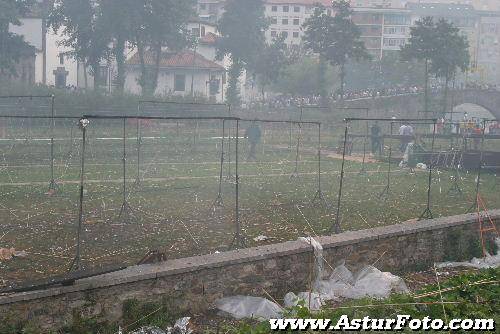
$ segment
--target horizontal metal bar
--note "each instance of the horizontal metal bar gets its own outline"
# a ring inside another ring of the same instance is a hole
[[[345,122],[358,121],[373,121],[392,122],[396,123],[405,122],[423,122],[420,124],[432,124],[437,123],[437,119],[424,119],[404,118],[399,118],[394,119],[390,118],[389,119],[385,118],[345,118],[344,120]],[[422,123],[424,122],[433,122],[431,123]]]
[[[24,119],[80,119],[83,117],[75,116],[48,116],[30,115],[0,115],[0,118],[5,118]]]
[[[143,116],[138,115],[132,116],[117,116],[95,115],[84,115],[80,118],[91,119],[112,119],[119,120],[128,119],[151,120],[220,120],[235,121],[240,120],[240,118],[234,117],[210,116],[201,116],[197,117],[193,116],[192,117],[186,116]]]

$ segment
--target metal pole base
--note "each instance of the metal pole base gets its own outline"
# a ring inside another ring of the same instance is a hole
[[[224,203],[223,200],[222,195],[223,194],[219,193],[212,206],[214,212],[217,208],[221,208],[224,207]]]
[[[81,260],[79,256],[75,256],[70,264],[69,269],[68,267],[68,272],[77,271],[81,270],[81,263],[80,265]]]
[[[342,233],[341,227],[340,226],[340,222],[336,221],[335,223],[330,230],[330,234],[338,234]]]
[[[431,212],[430,208],[426,208],[424,212],[420,215],[419,219],[418,219],[419,221],[425,219],[433,219],[434,217],[432,211]]]
[[[229,246],[229,249],[237,249],[246,248],[246,244],[245,239],[242,235],[235,234],[231,243]]]
[[[328,204],[325,198],[321,189],[318,189],[314,196],[312,202],[311,200],[311,204],[314,204],[318,202],[326,207],[328,207]]]
[[[47,195],[51,196],[55,194],[57,191],[59,187],[55,181],[56,180],[51,180],[49,183],[49,185]]]
[[[385,200],[387,200],[390,194],[390,186],[388,185],[387,184],[379,195],[379,198]]]
[[[124,201],[122,205],[120,211],[118,218],[120,220],[124,223],[128,223],[130,222],[130,218],[135,218],[135,216],[133,212],[134,211],[128,202]]]

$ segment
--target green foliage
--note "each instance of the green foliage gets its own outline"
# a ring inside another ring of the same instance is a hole
[[[194,0],[181,1],[171,0],[149,0],[142,2],[131,0],[56,0],[50,16],[49,23],[56,31],[60,30],[65,37],[62,41],[62,45],[72,50],[68,53],[79,61],[90,67],[96,83],[100,82],[98,67],[103,60],[116,59],[118,67],[118,90],[122,92],[125,78],[125,46],[127,42],[135,46],[140,54],[141,68],[141,76],[140,83],[144,94],[149,94],[155,91],[157,84],[162,48],[167,47],[173,50],[177,50],[192,45],[192,39],[187,30],[187,23],[194,12]],[[146,64],[146,52],[151,52],[154,64]]]
[[[287,57],[285,39],[284,35],[280,35],[279,37],[275,38],[271,44],[267,44],[260,53],[258,59],[255,63],[254,68],[255,74],[257,75],[262,91],[263,99],[265,92],[265,87],[275,83],[283,76],[283,72],[289,61]]]
[[[160,303],[156,303],[148,302],[144,303],[134,299],[124,301],[123,308],[122,324],[127,327],[127,330],[133,330],[145,326],[155,326],[161,328],[165,328],[175,322],[175,321],[179,315],[177,310],[176,312],[167,300],[165,300]]]
[[[29,11],[29,6],[34,2],[31,0],[0,0],[0,75],[17,75],[15,68],[15,65],[26,51],[34,53],[34,50],[24,41],[23,37],[9,32],[9,25],[21,25],[19,18],[24,15]]]
[[[350,61],[354,61],[367,60],[371,58],[366,49],[364,43],[360,40],[361,34],[360,30],[351,20],[352,11],[349,2],[344,0],[333,1],[332,7],[336,14],[333,17],[326,12],[325,7],[321,6],[316,7],[312,16],[305,22],[304,27],[305,33],[304,40],[304,44],[306,48],[318,54],[329,62],[333,66],[338,66],[340,69],[340,95],[342,99],[344,95],[346,68],[346,64]]]
[[[460,33],[459,29],[444,19],[434,22],[433,17],[425,17],[415,23],[415,26],[411,28],[411,32],[409,42],[402,48],[401,56],[403,60],[417,60],[425,62],[425,80],[426,92],[428,88],[429,73],[445,79],[445,87],[442,105],[442,111],[446,113],[448,88],[450,80],[454,77],[459,68],[463,73],[468,69],[470,61],[469,44],[466,37]],[[426,109],[427,111],[429,102],[426,95]]]
[[[408,42],[401,50],[401,58],[406,61],[417,59],[421,61],[430,60],[436,51],[435,26],[433,17],[425,17],[420,20],[416,21],[414,26],[410,28],[410,38]]]
[[[139,101],[143,99],[139,96],[128,94],[123,94],[116,92],[115,94],[107,95],[99,91],[89,91],[85,90],[71,91],[41,85],[31,86],[19,84],[12,84],[8,85],[0,85],[0,95],[22,95],[45,96],[55,94],[55,107],[57,115],[67,115],[80,116],[86,113],[107,110],[118,110],[122,113],[127,114],[136,114]],[[207,102],[206,97],[196,96],[192,97],[188,96],[185,97],[177,95],[163,96],[161,100],[181,102]]]
[[[238,79],[244,69],[254,70],[258,59],[259,51],[264,49],[265,43],[265,38],[264,33],[268,26],[268,22],[264,14],[264,6],[262,0],[230,0],[226,2],[225,11],[219,23],[218,29],[221,35],[217,42],[217,55],[220,60],[229,55],[232,63],[229,73],[229,78],[226,97],[229,104],[238,105],[241,103],[238,89]]]
[[[95,5],[93,1],[89,0],[56,0],[49,17],[48,24],[56,32],[60,31],[65,38],[61,41],[61,45],[71,50],[67,54],[91,68],[95,83],[94,87],[97,87],[100,81],[98,68],[101,61],[107,58],[109,54],[109,34],[104,24],[105,20],[99,7]]]
[[[310,57],[303,57],[299,61],[286,66],[283,70],[283,74],[272,87],[273,91],[302,96],[311,95],[315,95],[330,91],[333,86],[335,74],[333,68],[324,62],[320,62],[318,59]]]
[[[310,313],[307,309],[300,306],[291,309],[285,317],[302,318],[318,318],[331,319],[334,324],[341,316],[346,315],[350,318],[362,318],[366,316],[372,318],[394,318],[398,315],[409,315],[414,318],[422,319],[427,316],[433,319],[439,318],[444,319],[443,308],[442,304],[438,303],[440,301],[439,288],[437,284],[431,284],[414,295],[429,293],[428,297],[416,298],[409,295],[396,294],[384,300],[376,300],[369,298],[343,303],[342,308],[326,308],[316,313]],[[498,298],[500,294],[500,286],[497,282],[500,278],[500,268],[484,270],[476,273],[468,273],[450,279],[440,284],[441,290],[451,289],[442,293],[444,302],[456,302],[456,304],[445,304],[447,319],[492,318],[498,323],[500,316],[498,312],[500,305]],[[242,334],[247,333],[257,334],[272,333],[266,321],[253,326],[244,321],[234,332]],[[429,303],[424,305],[421,303]]]

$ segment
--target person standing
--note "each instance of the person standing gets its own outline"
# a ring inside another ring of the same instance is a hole
[[[371,136],[371,142],[372,154],[374,155],[378,153],[380,156],[382,153],[381,137],[380,135],[381,129],[378,123],[378,121],[375,121],[370,130]]]
[[[247,161],[253,161],[257,160],[256,155],[256,149],[261,140],[261,130],[259,126],[256,121],[253,121],[249,128],[247,128],[245,136],[249,141],[250,147],[249,153],[247,159]]]

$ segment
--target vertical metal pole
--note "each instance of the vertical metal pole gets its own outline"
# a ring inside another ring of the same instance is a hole
[[[123,155],[122,159],[123,175],[123,205],[125,205],[126,201],[126,118],[123,118]]]
[[[388,162],[388,166],[387,177],[386,185],[383,191],[381,192],[380,197],[386,195],[384,196],[388,196],[390,192],[390,182],[391,170],[392,150],[392,141],[393,131],[394,121],[391,121],[390,126],[390,138]]]
[[[230,178],[231,178],[231,123],[230,126],[228,128],[228,170],[227,177]],[[230,118],[231,116],[231,106],[229,103],[228,107],[228,111]]]
[[[485,133],[487,120],[483,120],[483,126],[481,143],[480,152],[480,158],[477,176],[476,182],[475,197],[474,202],[470,209],[466,212],[471,212],[472,210],[477,208],[478,204],[478,199],[480,192],[480,182],[482,174],[482,170],[484,162],[484,151]]]
[[[54,139],[55,117],[55,112],[54,101],[55,97],[53,94],[51,97],[51,126],[50,124],[51,130],[50,152],[50,167],[51,179],[49,185],[49,191],[53,191],[56,187],[54,175]]]
[[[235,164],[235,197],[236,195],[235,202],[236,230],[236,246],[239,247],[243,245],[241,238],[241,231],[239,211],[239,169],[238,171],[239,165],[239,119],[236,122],[236,131]]]
[[[436,121],[435,119],[433,126],[433,134],[431,147],[431,151],[429,169],[428,181],[427,198],[427,205],[425,210],[419,218],[420,219],[425,218],[430,219],[434,218],[431,210],[431,192],[432,186],[433,164],[434,166],[433,157],[434,149],[435,145],[436,129]]]
[[[139,118],[137,118],[137,125],[136,123],[137,129],[136,128],[137,136],[137,173],[136,184],[137,186],[140,182],[140,173],[141,153],[141,141],[142,143],[141,136],[141,119]]]
[[[221,147],[220,166],[219,177],[219,181],[218,194],[214,204],[214,207],[218,206],[219,207],[223,206],[222,191],[223,168],[224,161],[224,157],[225,151],[224,153],[225,139],[225,120],[222,120],[222,130]]]
[[[366,132],[364,137],[363,148],[363,156],[362,167],[360,171],[360,173],[365,173],[366,171],[366,154],[367,140],[369,133],[369,124],[367,120],[366,123]],[[367,107],[366,112],[366,116],[368,119],[369,114],[369,110]]]
[[[346,124],[344,138],[343,150],[342,161],[339,189],[337,202],[337,206],[335,222],[333,227],[333,231],[337,234],[341,232],[340,220],[340,216],[341,202],[343,187],[344,173],[345,163],[346,147],[348,135],[348,132],[349,124],[346,120]]]
[[[319,123],[318,126],[318,196],[322,197],[321,180],[321,123]]]
[[[301,128],[301,123],[297,123],[298,129],[299,130],[298,132],[296,148],[295,165],[295,169],[293,175],[292,173],[292,177],[298,177],[298,161],[300,153],[300,139],[302,131]]]
[[[81,229],[83,221],[83,210],[84,188],[85,159],[86,139],[86,126],[82,126],[82,142],[81,165],[80,185],[79,198],[79,207],[78,224],[77,237],[76,254],[74,264],[79,271],[81,267]]]

